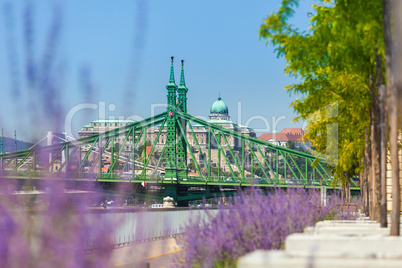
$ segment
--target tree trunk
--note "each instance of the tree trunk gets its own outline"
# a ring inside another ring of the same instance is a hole
[[[344,194],[345,190],[344,192],[344,186],[342,182],[340,182],[341,196],[341,202],[342,206],[345,204],[344,199]]]
[[[375,134],[378,135],[378,140],[376,139],[378,143],[377,147],[378,149],[379,163],[379,175],[377,179],[376,187],[379,187],[378,197],[379,205],[379,215],[381,226],[383,228],[387,227],[386,195],[386,167],[387,133],[385,123],[386,108],[384,105],[385,92],[385,88],[382,84],[383,82],[382,76],[381,57],[378,53],[378,49],[376,47],[376,77],[377,99],[377,107],[378,123],[377,133],[375,130]]]
[[[369,182],[369,170],[370,164],[369,164],[371,152],[370,149],[370,142],[367,131],[367,128],[365,128],[365,141],[364,162],[364,179],[363,183],[364,197],[364,209],[365,207],[364,213],[365,215],[369,215],[370,207],[370,200],[369,195],[370,197]]]
[[[366,143],[366,145],[364,149],[364,160],[363,181],[363,191],[364,213],[366,216],[369,215],[370,207],[370,202],[369,195],[370,197],[369,182],[369,165],[368,163],[370,155],[370,141],[368,137],[367,130],[365,127],[364,132],[364,136]]]
[[[370,156],[366,159],[368,159],[367,173],[368,171],[368,186],[369,210],[369,214],[370,218],[373,218],[374,197],[373,192],[373,178],[372,159],[372,154],[371,135],[370,131],[369,131],[368,135],[369,139],[368,156]],[[372,122],[371,116],[372,118],[371,112],[370,114],[370,129],[371,131],[371,120]]]
[[[361,205],[361,213],[364,213],[365,209],[365,205],[364,184],[364,167],[365,169],[364,162],[365,162],[364,155],[364,150],[362,153],[362,157],[360,161],[359,162],[359,166],[362,166],[363,163],[363,170],[360,170],[359,175],[359,181],[360,193],[361,201],[362,201],[360,205]]]
[[[385,46],[386,60],[391,61],[392,57],[395,56],[395,68],[390,75],[389,73],[390,78],[387,82],[389,93],[388,105],[390,130],[390,148],[392,172],[392,208],[390,234],[392,236],[400,236],[400,213],[401,211],[400,196],[399,165],[398,152],[398,94],[402,87],[402,79],[401,75],[402,67],[402,53],[396,48],[393,56],[391,29],[391,0],[383,0],[383,6],[384,38]],[[395,20],[395,29],[396,43],[399,44],[399,49],[402,43],[402,18],[399,16],[394,16]],[[394,1],[395,9],[395,14],[400,14],[402,11],[402,3],[399,1]],[[386,70],[391,67],[392,69],[392,64],[386,61]]]
[[[385,103],[386,97],[385,86],[382,85],[380,89],[380,137],[381,135],[380,144],[380,199],[380,221],[382,229],[387,227],[387,211],[386,190],[386,174],[387,142],[387,123],[386,116],[387,112],[386,110]]]
[[[372,212],[371,216],[372,220],[379,222],[380,210],[380,196],[379,198],[380,190],[380,185],[379,181],[380,179],[380,175],[379,140],[379,131],[378,100],[376,87],[374,85],[372,76],[370,76],[370,84],[369,82],[371,97],[372,105],[371,114],[372,118],[371,125],[371,145],[372,171],[372,198]],[[376,70],[378,67],[378,62],[376,65]]]
[[[365,209],[365,204],[364,199],[365,201],[364,197],[365,199],[364,192],[364,184],[363,182],[364,172],[362,171],[359,172],[360,191],[361,203],[360,202],[361,212],[359,213],[364,213]],[[363,160],[365,159],[361,159],[361,162],[365,161]]]

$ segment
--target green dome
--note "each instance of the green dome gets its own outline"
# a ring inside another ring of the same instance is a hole
[[[222,101],[220,97],[219,96],[218,100],[213,103],[211,107],[210,112],[213,113],[228,114],[228,108],[225,102]]]

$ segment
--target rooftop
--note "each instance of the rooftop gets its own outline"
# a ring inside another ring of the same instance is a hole
[[[91,121],[91,123],[131,123],[135,122],[135,121],[127,119],[99,119],[97,120]]]
[[[302,138],[304,134],[304,130],[300,128],[285,128],[279,133],[273,132],[275,133],[263,133],[257,138],[264,141],[268,141],[272,139],[276,141],[300,141]]]

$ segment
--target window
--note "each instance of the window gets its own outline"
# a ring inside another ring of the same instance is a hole
[[[96,126],[96,123],[94,123],[94,126]]]
[[[115,122],[115,126],[118,126],[117,122],[116,124]]]

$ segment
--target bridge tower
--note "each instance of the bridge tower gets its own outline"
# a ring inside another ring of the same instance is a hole
[[[168,116],[166,124],[167,125],[166,140],[165,147],[166,145],[166,154],[165,177],[167,179],[177,179],[177,174],[176,151],[176,95],[177,85],[175,84],[173,63],[174,57],[171,57],[171,63],[169,83],[167,84],[166,88],[168,92],[167,97],[167,108]]]
[[[180,119],[178,123],[179,125],[176,126],[176,130],[178,134],[177,149],[177,169],[179,179],[186,178],[188,174],[187,163],[187,151],[186,140],[185,142],[186,137],[182,135],[181,130],[182,129],[186,135],[186,119]],[[186,93],[187,95],[188,90],[185,84],[184,73],[184,59],[181,62],[181,72],[180,83],[178,89],[178,95],[177,110],[182,112],[187,113],[187,98]]]

